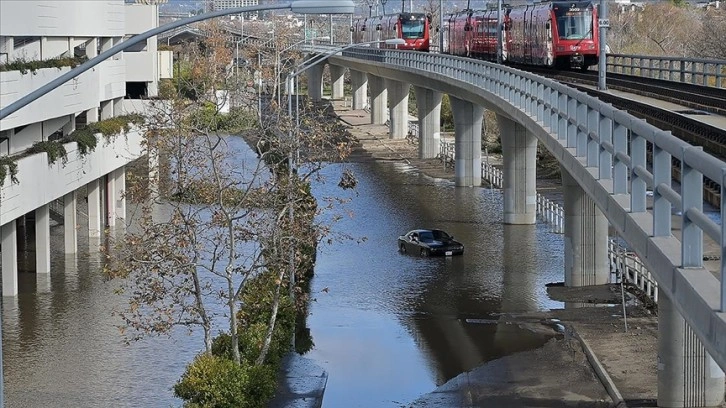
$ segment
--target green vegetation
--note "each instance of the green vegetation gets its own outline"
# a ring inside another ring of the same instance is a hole
[[[11,183],[16,184],[18,183],[17,175],[18,171],[18,167],[16,162],[12,158],[5,156],[0,157],[0,186],[1,188],[4,184],[5,179],[9,172],[11,180]]]
[[[63,145],[60,141],[54,140],[56,141],[42,141],[34,143],[32,147],[26,152],[29,154],[35,154],[44,152],[47,153],[48,159],[48,164],[51,165],[55,163],[59,158],[62,159],[62,163],[65,164],[67,163],[67,153]]]
[[[214,132],[236,133],[240,131],[256,127],[257,116],[248,110],[240,108],[231,108],[229,113],[221,113],[215,104],[211,102],[205,102],[200,109],[194,112],[189,119],[191,127],[197,129],[207,129]]]
[[[22,75],[29,72],[36,74],[37,70],[45,68],[58,68],[69,67],[73,68],[81,64],[88,59],[85,57],[61,57],[52,59],[28,61],[21,59],[5,64],[0,64],[0,72],[15,71],[20,71]]]
[[[87,154],[95,149],[97,145],[97,140],[94,134],[101,133],[108,142],[113,137],[128,132],[131,128],[131,124],[140,125],[144,123],[143,116],[136,114],[115,117],[90,124],[83,128],[75,130],[67,136],[58,140],[37,142],[22,155],[14,157],[4,157],[0,158],[0,186],[2,186],[9,169],[10,176],[13,183],[18,183],[17,175],[18,171],[16,160],[21,157],[44,152],[48,154],[48,164],[51,165],[61,159],[64,166],[67,162],[67,152],[63,144],[71,142],[76,142],[81,155]]]

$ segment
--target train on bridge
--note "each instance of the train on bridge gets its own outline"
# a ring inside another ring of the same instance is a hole
[[[599,32],[597,8],[592,1],[546,1],[516,6],[502,6],[501,39],[498,28],[500,19],[498,9],[475,10],[469,9],[445,16],[440,32],[443,37],[443,53],[495,61],[501,49],[501,62],[551,67],[563,69],[574,68],[585,69],[598,63],[599,55]],[[399,49],[429,51],[431,35],[431,16],[420,13],[401,13],[397,14],[355,19],[352,28],[354,42],[367,42],[392,38],[403,38],[407,43],[395,47]]]
[[[396,38],[403,39],[405,44],[394,46],[388,46],[382,43],[380,47],[387,47],[407,50],[426,51],[430,51],[431,25],[431,16],[423,13],[406,13],[405,12],[390,15],[374,16],[354,20],[351,30],[353,34],[353,42],[360,43]]]

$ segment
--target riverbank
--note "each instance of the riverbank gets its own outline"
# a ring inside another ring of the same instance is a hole
[[[527,406],[545,403],[549,406],[620,406],[639,407],[656,406],[657,392],[657,315],[626,291],[627,332],[618,286],[607,285],[593,288],[565,288],[557,285],[548,288],[551,298],[565,302],[565,309],[536,313],[506,315],[501,317],[502,324],[524,325],[532,330],[547,330],[560,331],[559,335],[542,349],[520,353],[491,362],[453,379],[415,402],[412,406]],[[348,130],[357,141],[349,161],[393,161],[406,164],[431,177],[453,182],[454,170],[438,159],[418,159],[418,146],[406,139],[394,140],[388,138],[388,127],[384,125],[371,125],[369,113],[361,110],[353,110],[336,102],[333,106],[339,119],[348,125]],[[547,195],[559,196],[558,182],[544,179],[538,181],[538,190]],[[493,370],[495,365],[507,365],[511,378],[489,378],[486,373]],[[501,156],[491,155],[487,159],[494,165],[501,164]]]

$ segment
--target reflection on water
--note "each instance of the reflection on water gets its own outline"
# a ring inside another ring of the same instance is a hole
[[[430,180],[412,169],[388,163],[351,164],[360,182],[354,192],[342,192],[336,187],[340,164],[324,170],[330,182],[314,187],[317,197],[346,195],[352,201],[344,208],[353,214],[334,225],[336,231],[365,241],[338,240],[320,247],[309,324],[316,347],[309,355],[330,372],[324,403],[325,407],[380,407],[404,405],[447,380],[486,361],[520,350],[536,348],[546,340],[518,327],[497,321],[501,313],[562,307],[547,298],[544,283],[562,280],[562,240],[542,226],[502,226],[502,193],[481,188],[456,188],[448,182]],[[124,300],[112,292],[116,283],[103,280],[99,253],[83,234],[79,234],[79,256],[68,258],[62,253],[63,226],[52,227],[52,275],[37,276],[21,265],[20,296],[3,299],[3,344],[7,407],[164,407],[181,405],[170,389],[202,345],[199,334],[176,333],[170,338],[154,338],[125,346],[115,326],[120,323],[111,313],[125,306]],[[396,236],[416,227],[436,227],[446,230],[466,245],[465,255],[453,258],[422,258],[397,253]],[[33,262],[32,240],[25,253],[26,262]]]
[[[309,355],[330,372],[324,402],[325,407],[354,406],[399,406],[413,400],[446,381],[489,360],[518,351],[540,347],[546,339],[513,325],[496,322],[501,313],[548,309],[562,305],[547,298],[545,283],[562,280],[562,237],[549,233],[544,226],[502,226],[502,194],[498,191],[476,188],[455,188],[451,183],[434,180],[418,174],[416,170],[387,163],[351,164],[359,180],[358,190],[349,195],[350,203],[345,207],[353,215],[336,224],[334,229],[368,239],[359,244],[343,240],[321,248],[313,284],[314,297],[309,324],[316,347]],[[417,227],[443,228],[467,246],[463,256],[450,258],[422,258],[398,253],[396,243],[397,236]],[[333,194],[331,185],[316,187],[316,194],[323,196]],[[341,169],[329,168],[330,179]]]

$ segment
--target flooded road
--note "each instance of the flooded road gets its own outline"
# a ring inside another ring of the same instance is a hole
[[[401,406],[461,373],[493,359],[519,351],[540,347],[547,339],[512,325],[496,323],[500,313],[540,310],[563,306],[547,298],[545,283],[563,280],[562,237],[549,233],[546,226],[502,226],[502,195],[500,191],[477,188],[455,188],[451,182],[431,179],[408,167],[381,162],[349,165],[360,181],[357,190],[347,196],[351,201],[344,207],[352,215],[335,224],[335,230],[366,240],[361,243],[343,240],[321,248],[312,287],[314,299],[308,323],[316,346],[308,355],[329,372],[323,407],[359,406],[364,407]],[[396,238],[414,228],[438,228],[446,230],[467,247],[463,256],[444,258],[422,258],[398,253]],[[316,189],[318,197],[334,193],[329,183]],[[331,180],[340,169],[330,168]]]
[[[412,169],[388,163],[347,164],[360,180],[356,191],[343,192],[336,186],[342,165],[327,167],[328,183],[314,186],[315,196],[345,195],[351,200],[343,209],[351,213],[333,226],[338,236],[349,235],[355,240],[339,239],[320,247],[308,323],[316,347],[307,355],[330,373],[323,407],[391,407],[405,405],[449,379],[484,362],[518,351],[540,347],[547,339],[515,326],[496,322],[501,313],[538,310],[562,306],[547,298],[544,283],[563,280],[562,237],[549,233],[546,226],[502,226],[502,192],[480,188],[455,188],[450,182],[428,179]],[[125,306],[125,300],[114,293],[115,283],[103,280],[100,255],[89,244],[83,227],[79,232],[79,256],[67,259],[62,253],[63,228],[59,225],[52,227],[52,275],[36,276],[21,265],[19,297],[3,299],[3,347],[5,378],[5,399],[7,407],[159,407],[182,406],[170,389],[202,346],[200,334],[175,333],[171,338],[161,337],[125,345],[116,327],[119,322],[111,313]],[[443,228],[467,246],[463,256],[451,258],[423,258],[397,253],[396,237],[418,227]],[[30,264],[35,254],[29,250],[24,255]],[[250,153],[243,141],[238,148]]]

